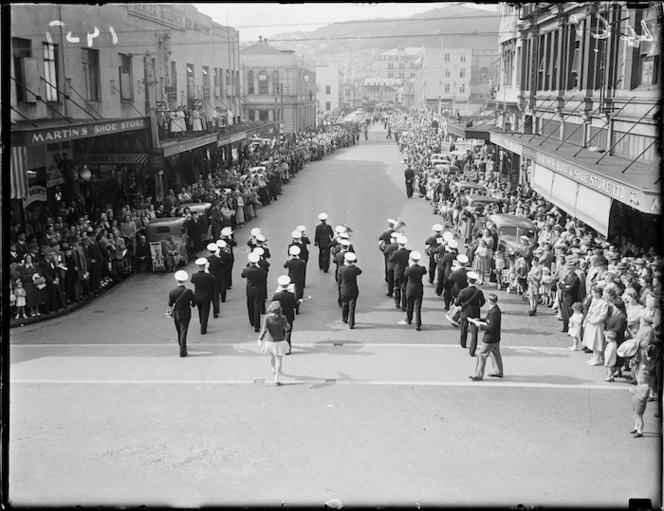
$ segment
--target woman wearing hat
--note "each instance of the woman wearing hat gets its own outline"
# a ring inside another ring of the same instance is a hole
[[[266,316],[264,317],[262,327],[258,339],[258,344],[261,348],[261,353],[268,353],[270,356],[270,363],[274,376],[274,383],[280,386],[279,377],[281,372],[283,356],[289,352],[289,345],[286,339],[287,332],[290,328],[287,319],[282,313],[279,301],[272,301],[268,307]]]
[[[603,333],[605,329],[605,323],[609,313],[609,305],[602,297],[602,288],[596,285],[591,290],[592,296],[590,305],[584,322],[583,343],[588,350],[592,350],[593,356],[587,363],[592,366],[601,365],[605,345],[605,341]]]

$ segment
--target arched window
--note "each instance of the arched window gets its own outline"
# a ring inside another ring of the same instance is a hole
[[[258,75],[258,95],[268,95],[268,75],[265,70],[261,70]]]
[[[255,94],[254,72],[253,70],[248,70],[247,75],[247,93],[251,95]]]

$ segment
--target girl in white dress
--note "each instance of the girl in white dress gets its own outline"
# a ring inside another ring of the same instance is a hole
[[[571,306],[573,313],[569,320],[568,334],[572,337],[573,345],[569,349],[572,351],[582,351],[582,340],[581,340],[583,316],[583,304],[580,302],[576,302]]]
[[[592,366],[602,364],[602,360],[605,341],[603,333],[605,328],[605,323],[608,316],[609,309],[609,305],[602,297],[602,288],[598,286],[593,286],[592,291],[592,299],[584,324],[583,342],[586,347],[593,351],[593,356],[587,363]]]

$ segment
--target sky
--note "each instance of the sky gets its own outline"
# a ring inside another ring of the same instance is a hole
[[[217,23],[231,26],[239,30],[241,43],[257,41],[259,36],[269,38],[280,33],[298,31],[310,32],[322,26],[336,22],[380,18],[404,18],[451,4],[446,2],[430,3],[312,3],[289,4],[269,3],[230,3],[192,3],[199,11],[209,16]],[[496,12],[496,5],[465,3],[467,6]]]

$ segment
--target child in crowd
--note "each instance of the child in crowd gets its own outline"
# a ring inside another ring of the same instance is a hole
[[[583,304],[580,302],[576,302],[571,306],[573,313],[569,320],[568,334],[572,337],[573,344],[569,349],[572,351],[582,351],[582,333],[583,311]]]
[[[509,257],[509,261],[507,267],[504,271],[504,279],[506,283],[508,293],[513,294],[518,293],[518,289],[516,269],[516,264],[513,255]]]
[[[604,364],[607,369],[607,376],[604,381],[609,382],[614,382],[615,367],[617,360],[617,337],[616,332],[609,330],[604,330],[604,336],[606,343],[604,354]]]
[[[553,278],[551,272],[549,268],[544,267],[542,273],[542,278],[541,282],[540,289],[541,302],[543,306],[548,307],[552,307],[554,299],[552,293],[552,284]]]
[[[634,436],[635,439],[643,436],[643,428],[644,424],[643,415],[645,411],[649,394],[649,388],[650,372],[645,365],[640,364],[636,371],[636,385],[630,388],[629,390],[633,395],[632,399],[634,415],[634,428],[631,432]]]
[[[524,299],[527,299],[527,277],[529,269],[526,260],[523,256],[519,256],[515,264],[515,270],[517,283],[517,287],[518,293],[524,296]]]
[[[505,265],[505,260],[501,251],[497,250],[494,256],[495,276],[496,274],[497,289],[500,290],[502,289],[505,283],[504,275]]]
[[[23,319],[27,317],[25,313],[26,299],[26,292],[20,279],[17,279],[15,286],[14,293],[16,297],[16,305],[17,311],[16,320],[20,315]]]

